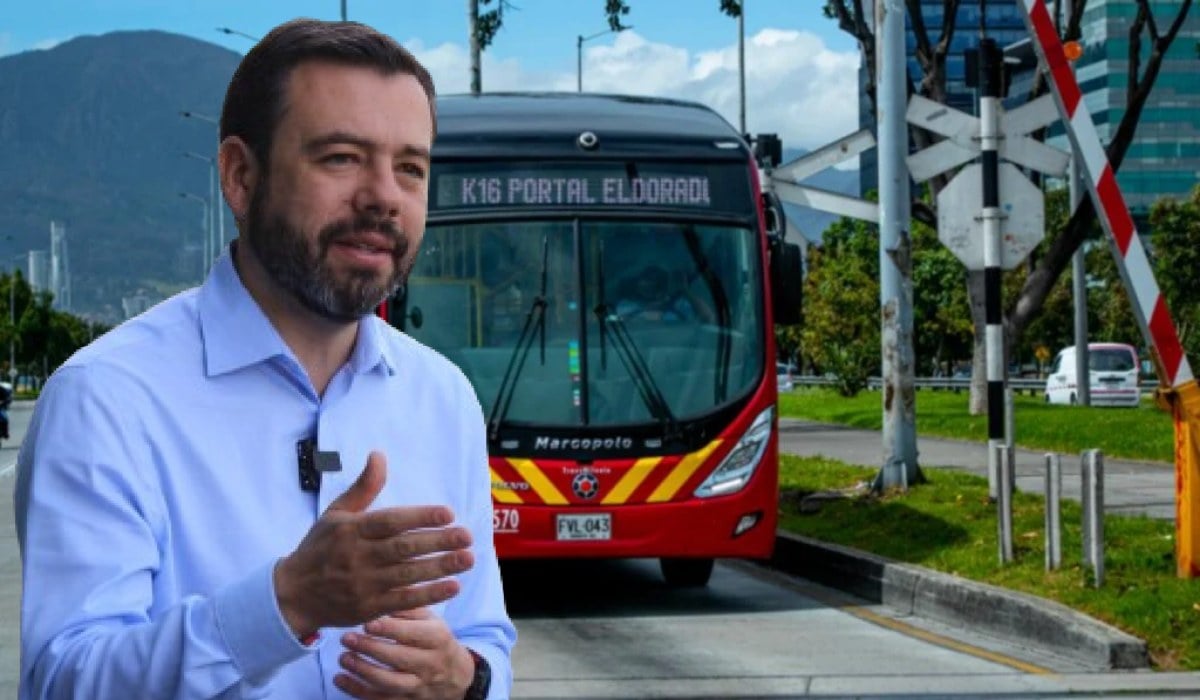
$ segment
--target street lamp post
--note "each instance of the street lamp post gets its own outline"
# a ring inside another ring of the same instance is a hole
[[[744,0],[739,2],[738,17],[738,59],[739,81],[739,127],[740,131],[744,136],[747,132],[746,125],[745,77],[744,42],[744,26],[745,4]]]
[[[609,29],[587,36],[577,35],[577,92],[582,92],[582,48],[584,43],[595,38],[612,33],[618,33],[627,29],[632,29],[632,26],[627,26],[614,29]]]
[[[9,352],[9,367],[10,375],[15,369],[15,336],[16,332],[15,317],[15,295],[16,277],[15,270],[10,279],[9,290],[9,311],[10,329]]]
[[[181,110],[180,115],[186,118],[192,118],[209,123],[215,126],[219,126],[219,120],[214,117],[188,110]]]
[[[16,332],[15,319],[15,296],[16,276],[14,272],[10,280],[9,299],[10,332],[9,353],[9,367],[10,375],[15,369],[15,336]]]
[[[210,179],[210,196],[212,216],[209,220],[209,227],[215,231],[215,245],[211,247],[212,254],[208,262],[210,263],[224,247],[225,239],[224,223],[225,219],[224,212],[217,187],[217,159],[189,152],[185,156],[207,161],[211,166]],[[186,110],[182,110],[179,114],[186,118],[193,118],[214,125],[219,129],[219,121],[215,118],[208,115]],[[226,28],[229,33],[241,33]]]
[[[258,42],[260,38],[241,31],[227,27],[217,27],[216,31],[229,35],[234,35],[239,36],[254,42]]]
[[[183,153],[183,156],[206,162],[209,167],[209,201],[210,213],[206,232],[207,236],[205,244],[205,263],[208,268],[218,255],[220,249],[217,242],[216,219],[219,215],[218,206],[218,201],[216,197],[216,164],[215,159],[191,151]],[[223,229],[220,236],[223,239]]]
[[[179,197],[187,199],[192,199],[202,204],[202,222],[206,235],[210,227],[209,215],[210,209],[209,201],[204,197],[188,192],[179,192]],[[200,281],[203,282],[204,277],[207,267],[202,254],[201,261]]]
[[[15,379],[17,375],[15,364],[15,338],[16,334],[15,315],[15,290],[17,277],[16,274],[18,267],[13,267],[9,282],[9,298],[8,302],[10,327],[9,352],[9,377],[13,384],[15,392]],[[8,259],[8,264],[16,260],[23,257],[27,258],[27,253],[13,256]]]

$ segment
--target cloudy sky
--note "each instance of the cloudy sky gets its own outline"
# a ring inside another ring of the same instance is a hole
[[[738,125],[738,22],[719,12],[719,0],[625,0],[632,9],[623,22],[632,29],[608,34],[603,0],[508,0],[503,29],[483,57],[483,90],[576,90],[578,37],[583,36],[582,71],[584,90],[684,98],[703,102]],[[749,132],[779,132],[786,147],[814,148],[857,129],[856,74],[859,56],[854,42],[821,14],[821,0],[745,0],[746,119]],[[156,29],[188,35],[243,52],[252,44],[244,35],[261,36],[273,25],[296,16],[339,19],[342,0],[41,0],[34,2],[0,0],[0,55],[46,48],[74,36],[128,29]],[[428,65],[443,94],[469,90],[466,0],[346,0],[347,18],[368,23],[400,40]],[[481,9],[491,9],[501,0],[492,0]],[[220,26],[235,30],[234,35],[220,32]]]

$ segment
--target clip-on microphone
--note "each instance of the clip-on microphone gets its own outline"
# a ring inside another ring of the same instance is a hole
[[[316,449],[316,438],[306,438],[297,442],[297,449],[299,480],[300,486],[303,491],[315,492],[319,490],[322,472],[333,472],[341,470],[340,456],[338,452],[320,451]]]

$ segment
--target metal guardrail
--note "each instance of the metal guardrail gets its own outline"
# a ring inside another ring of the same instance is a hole
[[[970,389],[971,378],[967,377],[917,377],[914,381],[917,390],[926,389],[937,391],[950,391],[959,392]],[[1045,378],[1012,377],[1006,381],[1015,394],[1025,393],[1032,396],[1037,396],[1044,393],[1046,382]],[[836,384],[836,379],[832,377],[805,375],[792,377],[795,386],[831,386]],[[1144,380],[1138,385],[1142,393],[1152,393],[1159,385],[1158,380]],[[868,382],[869,389],[879,389],[882,385],[881,377],[869,377]]]

